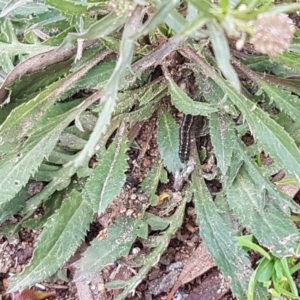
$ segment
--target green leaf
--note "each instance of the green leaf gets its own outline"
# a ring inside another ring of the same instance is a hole
[[[255,236],[259,243],[271,251],[276,256],[282,257],[287,255],[292,256],[296,251],[299,238],[299,234],[296,228],[293,224],[281,211],[273,202],[266,199],[266,203],[262,203],[261,195],[264,193],[261,186],[256,186],[243,167],[239,173],[231,187],[227,189],[227,198],[231,208],[241,223]]]
[[[282,65],[289,70],[289,71],[294,73],[295,74],[299,74],[300,72],[300,62],[299,64],[300,55],[296,53],[292,53],[286,52],[281,55],[276,56],[271,59],[276,62],[280,65]]]
[[[161,156],[163,159],[164,163],[169,171],[174,174],[178,170],[182,168],[182,164],[179,159],[178,153],[179,147],[179,127],[175,121],[172,116],[168,111],[163,111],[159,116],[158,120],[157,139],[159,149]]]
[[[60,95],[78,79],[82,76],[100,60],[104,57],[100,54],[99,56],[75,73],[71,75],[60,82],[52,84],[49,90],[44,91],[29,102],[25,103],[14,109],[0,128],[0,154],[3,158],[0,162],[0,187],[1,191],[0,198],[0,204],[12,198],[27,182],[31,174],[35,172],[46,156],[47,158],[53,149],[62,131],[76,116],[90,105],[92,97],[83,102],[77,107],[67,113],[56,116],[51,115],[51,107],[55,110],[52,106]]]
[[[17,8],[22,6],[26,4],[29,1],[25,0],[10,0],[1,11],[0,16],[0,18],[2,18]]]
[[[210,78],[205,78],[204,74],[199,71],[198,69],[194,69],[196,81],[200,90],[203,91],[203,98],[213,106],[218,108],[218,111],[223,111],[227,113],[232,115],[235,118],[239,116],[239,113],[236,108],[232,103],[233,102],[228,101],[228,96],[217,83]]]
[[[3,7],[12,8],[14,11],[14,16],[17,17],[21,18],[22,17],[27,18],[33,11],[35,15],[37,15],[42,14],[48,10],[47,6],[41,3],[42,2],[36,3],[29,3],[26,0],[27,4],[22,4],[22,6],[18,5],[18,8],[13,7],[14,3],[19,4],[18,2],[20,1],[16,0],[10,0],[12,1],[6,0],[2,0],[0,3],[0,9],[1,11],[5,8]],[[9,12],[8,10],[5,12]]]
[[[166,249],[171,239],[180,227],[182,223],[187,200],[189,202],[191,198],[191,194],[188,194],[183,200],[181,204],[177,209],[175,213],[170,217],[166,219],[170,224],[167,230],[160,235],[153,238],[153,243],[155,248],[144,258],[144,265],[139,269],[138,274],[126,281],[126,286],[122,292],[115,300],[124,300],[129,293],[133,291],[138,284],[145,278],[150,270],[159,260],[162,255]]]
[[[158,83],[152,83],[141,88],[140,90],[144,90],[144,91],[140,96],[140,97],[137,95],[140,105],[145,105],[151,101],[152,101],[156,99],[161,99],[165,96],[167,95],[167,87],[166,83],[162,82]]]
[[[46,201],[43,207],[43,208],[46,213],[42,216],[37,218],[33,218],[26,220],[22,222],[22,226],[25,228],[29,228],[34,230],[38,230],[42,228],[47,221],[49,217],[51,217],[55,212],[55,211],[59,209],[62,203],[63,199],[63,194],[61,193],[55,193],[51,198]]]
[[[257,299],[257,295],[255,295],[255,289],[257,286],[257,282],[262,273],[263,272],[268,268],[269,270],[269,268],[273,269],[273,261],[270,262],[268,259],[264,258],[261,260],[260,260],[259,264],[253,273],[251,277],[251,279],[249,283],[249,286],[247,298],[249,300],[255,300]],[[265,288],[265,297],[259,299],[267,299],[267,291]]]
[[[161,158],[157,157],[154,163],[151,168],[150,172],[149,172],[144,180],[141,185],[141,190],[145,192],[149,197],[149,203],[152,205],[156,205],[158,200],[158,196],[156,195],[156,191],[159,183],[160,181],[164,183],[168,181],[166,172],[164,168],[163,167],[163,163]]]
[[[67,37],[66,37],[61,45],[61,48],[68,48],[72,46],[78,38],[79,39],[87,39],[91,40],[95,39],[99,39],[102,37],[109,35],[110,33],[115,31],[115,30],[123,25],[128,17],[124,16],[118,16],[114,13],[110,13],[98,21],[94,22],[87,30],[82,33],[69,33]]]
[[[169,225],[169,221],[153,214],[149,213],[146,212],[144,215],[144,221],[147,222],[153,231],[161,230],[165,230]]]
[[[237,245],[241,247],[246,247],[244,248],[250,249],[257,252],[269,260],[271,260],[271,258],[270,254],[263,249],[263,248],[252,241],[253,237],[251,234],[252,239],[249,239],[248,236],[240,236],[236,237],[237,241],[238,241]]]
[[[53,217],[48,220],[42,233],[39,238],[33,257],[29,266],[19,275],[11,279],[10,292],[24,289],[25,288],[43,280],[55,273],[75,252],[82,241],[88,228],[89,224],[93,219],[93,211],[87,202],[82,199],[81,194],[74,189],[68,196],[62,206]]]
[[[109,124],[116,105],[117,97],[120,86],[127,68],[131,66],[134,50],[135,43],[137,38],[138,28],[136,25],[139,19],[141,22],[142,12],[142,6],[137,6],[124,28],[119,54],[118,60],[114,70],[106,86],[104,95],[101,99],[104,103],[103,109],[98,119],[94,129],[87,143],[74,162],[75,167],[82,164],[85,159],[94,155],[98,143],[102,134],[104,134],[108,125]],[[113,19],[113,25],[117,25],[119,18],[118,16],[117,19]],[[104,28],[107,28],[107,24],[102,24]],[[100,20],[103,21],[107,16]]]
[[[81,78],[74,84],[72,88],[67,91],[64,95],[64,99],[71,96],[77,92],[84,89],[95,89],[99,90],[104,88],[112,73],[114,69],[115,65],[115,61],[104,61],[99,64],[90,70],[86,75]]]
[[[219,67],[222,72],[236,90],[240,90],[240,82],[238,77],[235,71],[230,62],[230,52],[227,39],[224,33],[223,29],[217,22],[211,22],[207,24],[209,31],[211,40],[213,47],[214,53]]]
[[[190,114],[194,116],[198,115],[207,116],[212,113],[217,111],[217,109],[213,107],[209,104],[195,101],[192,99],[179,87],[177,85],[171,78],[169,81],[169,86],[171,98],[172,103],[177,109],[185,114]]]
[[[63,0],[58,1],[56,0],[45,0],[48,5],[52,6],[61,11],[62,14],[72,15],[79,15],[79,16],[90,11],[91,10],[98,10],[105,9],[108,7],[107,6],[106,2],[102,1],[94,3],[89,3],[81,2],[81,3],[77,1]]]
[[[125,125],[123,123],[115,140],[100,158],[98,163],[87,183],[83,191],[83,196],[98,214],[103,213],[107,207],[113,200],[117,196],[119,195],[126,180],[125,172],[128,167],[127,160],[128,159],[126,152],[128,148],[127,143],[127,138],[125,132]]]
[[[41,164],[45,157],[47,157],[53,149],[59,137],[61,132],[70,121],[69,119],[66,120],[66,115],[48,120],[48,123],[42,127],[29,138],[23,145],[19,146],[6,155],[4,160],[1,161],[0,166],[0,189],[1,187],[0,203],[4,203],[15,195],[29,179],[32,173],[36,172],[37,168]]]
[[[4,222],[7,218],[11,217],[12,215],[16,213],[20,210],[25,206],[25,201],[32,195],[29,195],[28,190],[28,186],[24,186],[19,192],[11,201],[7,202],[3,203],[5,204],[0,205],[0,224]]]
[[[40,72],[36,72],[29,74],[20,75],[20,78],[16,80],[11,84],[9,84],[7,88],[11,90],[11,97],[10,95],[11,102],[7,105],[9,109],[11,103],[19,102],[23,103],[28,101],[26,96],[30,97],[30,95],[36,95],[36,93],[48,88],[51,92],[51,86],[55,81],[60,80],[68,73],[72,63],[72,58],[43,68]]]
[[[24,44],[19,42],[15,43],[6,43],[0,42],[0,53],[16,56],[16,55],[27,54],[31,56],[38,53],[45,52],[49,50],[54,49],[54,47],[45,45],[37,44]]]
[[[83,149],[87,141],[81,138],[80,138],[73,134],[69,133],[62,133],[59,139],[59,143],[58,145],[63,149],[70,151],[75,151]]]
[[[265,188],[278,204],[278,208],[279,206],[285,214],[290,215],[290,210],[296,213],[300,213],[300,206],[291,199],[281,191],[277,189],[275,185],[271,183],[269,179],[264,176],[263,171],[253,160],[248,156],[246,147],[244,146],[242,142],[237,142],[236,145],[238,152],[236,156],[241,158],[244,162],[248,172],[253,180],[256,184],[258,186]],[[227,186],[230,187],[231,183],[229,182]]]
[[[249,259],[247,258],[246,254],[242,249],[238,248],[232,234],[232,229],[225,225],[217,211],[217,207],[213,201],[204,181],[200,168],[197,167],[192,174],[192,187],[194,190],[194,199],[198,222],[201,229],[201,235],[209,252],[224,275],[230,277],[232,290],[235,295],[238,299],[244,299],[246,294],[247,289],[250,278],[252,272]],[[198,162],[197,166],[201,164]]]
[[[221,171],[223,175],[225,175],[229,166],[230,166],[231,162],[232,153],[235,146],[236,137],[233,126],[231,121],[228,117],[223,114],[219,113],[213,113],[210,117],[209,122],[211,139],[217,161],[217,164]]]
[[[232,87],[222,81],[221,87],[228,93],[229,98],[239,109],[248,123],[254,136],[262,146],[264,150],[292,176],[293,176],[298,180],[300,180],[300,154],[298,149],[291,137],[284,131],[284,129],[273,120],[261,109],[248,99],[242,95],[237,93]]]
[[[101,270],[104,266],[110,263],[114,263],[117,259],[128,255],[131,248],[137,237],[140,236],[147,226],[142,220],[134,218],[118,218],[115,224],[111,225],[108,229],[107,238],[103,240],[94,240],[92,244],[84,254],[83,258],[74,264],[78,268],[75,274],[75,281],[84,281],[93,279]]]
[[[294,121],[298,121],[299,120],[300,112],[300,106],[299,97],[293,95],[292,96],[290,92],[285,90],[281,87],[277,86],[274,84],[269,84],[264,81],[259,81],[258,83],[261,88],[267,93],[270,98],[270,100],[275,102],[276,106],[280,109],[280,111],[284,112],[290,116]]]

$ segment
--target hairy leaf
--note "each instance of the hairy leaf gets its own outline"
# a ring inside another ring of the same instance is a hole
[[[253,180],[257,186],[261,186],[262,188],[266,188],[271,196],[277,201],[278,205],[282,210],[284,212],[288,215],[290,215],[290,210],[296,213],[300,213],[300,206],[291,199],[281,191],[272,183],[271,183],[269,179],[264,176],[263,171],[257,164],[253,159],[249,158],[246,147],[241,142],[237,142],[236,145],[238,151],[237,156],[241,158],[244,162],[248,172]]]
[[[300,65],[299,61],[300,55],[295,53],[290,53],[286,52],[281,55],[271,58],[280,65],[284,66],[285,68],[289,69],[289,71],[294,73],[295,74],[299,74],[300,70]]]
[[[276,106],[282,111],[289,115],[294,121],[298,121],[299,120],[300,112],[300,106],[299,97],[293,95],[288,91],[285,90],[281,87],[276,86],[278,85],[273,84],[269,84],[263,81],[261,81],[257,84],[267,93],[270,98],[270,100],[275,102]]]
[[[1,190],[0,203],[3,203],[13,197],[27,182],[31,174],[35,172],[45,157],[47,157],[55,146],[61,132],[69,123],[71,119],[66,119],[66,116],[59,116],[48,121],[47,125],[42,127],[34,134],[22,145],[15,149],[5,156],[5,159],[0,162],[0,186]]]
[[[2,13],[1,17],[5,16],[6,14],[11,12],[13,10],[15,16],[20,17],[26,18],[34,11],[36,15],[42,14],[48,10],[47,6],[41,3],[30,3],[27,0],[25,5],[24,1],[25,2],[24,0],[3,0],[1,1],[0,2],[0,9]]]
[[[211,41],[213,46],[214,53],[219,67],[224,75],[230,82],[236,90],[240,90],[240,82],[238,77],[235,71],[230,62],[230,52],[228,42],[222,27],[218,23],[214,22],[211,22],[207,24],[210,34]]]
[[[217,211],[217,208],[213,201],[198,167],[192,174],[192,187],[194,190],[194,198],[197,217],[201,231],[201,235],[209,252],[212,256],[218,266],[225,276],[229,276],[232,280],[231,284],[233,292],[238,299],[244,299],[246,294],[247,288],[252,272],[249,259],[247,257],[245,252],[238,248],[234,239],[230,228],[226,226]]]
[[[267,197],[264,193],[266,191],[260,186],[256,186],[251,179],[245,170],[245,168],[242,168],[231,187],[227,188],[227,198],[231,208],[241,223],[255,236],[259,243],[271,251],[274,255],[279,257],[290,256],[294,254],[298,245],[299,235],[298,231],[291,221],[287,217],[283,215],[280,209],[271,201]]]
[[[161,158],[158,157],[155,162],[152,166],[151,171],[149,172],[141,185],[141,190],[145,192],[149,197],[149,203],[152,205],[156,205],[158,200],[158,196],[156,195],[156,191],[159,183],[160,181],[164,183],[168,181],[166,172],[163,167],[163,163],[161,159]]]
[[[63,200],[63,194],[61,193],[56,193],[51,197],[44,203],[43,208],[45,210],[45,214],[40,217],[36,218],[32,218],[24,221],[22,222],[22,226],[25,228],[29,228],[34,230],[38,230],[42,228],[47,221],[49,217],[51,217],[55,212],[57,210],[60,208]]]
[[[247,121],[255,137],[263,147],[265,151],[281,165],[287,172],[298,180],[300,180],[300,153],[291,137],[273,120],[261,109],[252,102],[237,92],[227,84],[222,81],[221,86],[228,94],[230,99],[240,110]]]
[[[128,167],[126,152],[128,148],[127,143],[127,138],[125,132],[125,126],[123,123],[116,139],[100,158],[98,163],[84,189],[83,194],[84,199],[88,201],[96,212],[99,214],[104,212],[108,205],[112,202],[115,197],[119,195],[126,180],[125,172]]]
[[[5,204],[0,205],[0,224],[4,222],[7,218],[11,217],[12,215],[16,213],[24,207],[26,203],[25,202],[25,201],[32,196],[28,193],[28,185],[21,189],[15,197],[8,202],[3,203]]]
[[[80,38],[83,39],[87,39],[91,40],[100,38],[108,35],[115,30],[123,25],[126,21],[127,17],[125,16],[116,16],[116,14],[112,13],[110,13],[98,21],[94,22],[87,30],[82,33],[69,33],[61,45],[63,49],[71,47],[76,40]],[[50,0],[53,1],[55,0]]]
[[[129,20],[124,27],[122,39],[120,46],[120,50],[119,57],[114,70],[105,88],[105,92],[101,100],[105,102],[103,108],[92,133],[87,143],[74,162],[74,166],[81,165],[84,160],[88,157],[91,157],[95,153],[95,149],[101,136],[106,130],[107,125],[110,123],[112,115],[116,105],[117,97],[119,88],[127,68],[131,65],[134,49],[135,42],[137,38],[138,27],[142,17],[142,6],[137,6],[131,15]],[[119,17],[112,22],[114,26],[120,18]],[[102,24],[106,28],[107,24]],[[107,16],[100,20],[103,21]]]
[[[190,200],[191,196],[190,194],[184,198],[181,204],[177,209],[175,213],[170,217],[165,219],[170,224],[167,230],[159,236],[154,237],[156,246],[144,259],[144,263],[143,267],[139,270],[138,274],[131,278],[125,282],[126,285],[121,293],[116,300],[124,300],[129,293],[133,291],[138,284],[145,278],[147,274],[150,270],[159,260],[162,255],[166,249],[171,239],[181,225],[183,220],[185,207],[186,206],[186,202]]]
[[[236,135],[235,135],[233,126],[229,118],[224,115],[220,113],[212,113],[210,119],[209,123],[210,129],[211,139],[214,149],[215,154],[217,159],[217,164],[221,171],[223,175],[225,175],[229,166],[230,166],[231,162],[232,153],[235,146]]]
[[[154,83],[149,85],[145,85],[147,86],[142,88],[139,90],[144,90],[144,93],[138,99],[140,103],[140,105],[144,105],[156,99],[160,99],[164,97],[167,93],[167,85],[163,82],[159,82],[161,83]]]
[[[178,170],[182,168],[182,165],[179,159],[178,153],[179,147],[179,127],[176,123],[172,116],[168,111],[163,111],[160,115],[158,119],[157,140],[161,156],[163,159],[164,163],[169,171],[174,174]]]
[[[73,16],[74,15],[79,15],[79,16],[91,10],[100,10],[106,8],[107,4],[106,3],[102,1],[94,3],[77,2],[69,0],[59,0],[61,1],[53,0],[46,0],[46,3],[52,6],[61,11],[62,14],[65,14]]]
[[[91,246],[85,253],[82,259],[78,261],[75,265],[79,270],[76,271],[75,278],[76,281],[84,281],[93,279],[101,270],[107,264],[115,262],[117,259],[128,255],[131,248],[137,237],[143,233],[147,227],[146,223],[139,219],[133,218],[118,218],[116,223],[108,228],[107,238],[101,241],[97,240],[93,241]]]
[[[180,111],[186,114],[190,114],[194,116],[197,115],[208,116],[209,114],[217,111],[217,109],[213,107],[209,104],[200,102],[197,102],[192,99],[179,87],[176,84],[173,80],[169,80],[169,84],[171,97],[171,100],[174,106]]]
[[[73,255],[83,239],[90,223],[93,218],[93,212],[89,204],[83,200],[80,192],[73,190],[68,196],[62,206],[53,217],[48,220],[46,224],[43,232],[39,238],[34,254],[29,266],[19,275],[11,279],[10,292],[23,289],[45,279],[53,274]]]

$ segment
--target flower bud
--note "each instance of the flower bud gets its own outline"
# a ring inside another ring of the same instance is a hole
[[[295,29],[292,19],[289,18],[288,15],[281,13],[277,14],[266,13],[262,14],[259,14],[256,23],[254,27],[255,32],[250,41],[254,46],[255,50],[260,53],[267,54],[271,56],[275,56],[280,54],[284,52],[289,46],[292,40]]]

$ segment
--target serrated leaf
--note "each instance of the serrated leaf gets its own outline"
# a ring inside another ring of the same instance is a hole
[[[114,69],[115,65],[115,61],[105,61],[96,66],[89,71],[86,75],[79,79],[73,87],[64,94],[63,98],[66,99],[66,98],[83,89],[103,89],[105,85],[110,77]]]
[[[180,111],[186,114],[190,114],[194,116],[198,115],[207,116],[211,113],[212,113],[217,111],[217,109],[213,107],[209,104],[195,101],[188,96],[171,78],[169,81],[169,86],[172,104]]]
[[[244,162],[243,162],[242,158],[237,152],[233,151],[231,162],[227,170],[225,178],[223,183],[224,187],[223,185],[224,190],[226,190],[226,188],[231,186],[231,185],[235,179],[240,169]]]
[[[0,16],[0,18],[2,18],[17,8],[22,6],[26,4],[29,1],[25,0],[10,0],[1,11]]]
[[[81,38],[82,39],[87,39],[91,40],[100,38],[108,35],[115,30],[123,25],[126,21],[128,17],[129,16],[116,16],[116,14],[112,13],[110,13],[98,21],[94,22],[87,30],[82,33],[69,33],[61,45],[61,48],[65,49],[71,47],[76,40]]]
[[[212,144],[214,148],[214,152],[217,159],[217,164],[221,171],[223,175],[225,175],[229,166],[230,166],[231,162],[232,153],[235,146],[236,137],[232,123],[230,119],[224,115],[220,113],[213,113],[210,117],[209,122],[210,132]]]
[[[136,239],[147,226],[142,220],[134,218],[119,218],[116,222],[108,228],[107,238],[103,240],[94,240],[91,245],[85,253],[82,259],[75,263],[75,265],[79,270],[76,271],[75,277],[75,281],[84,281],[93,279],[101,270],[106,264],[113,263],[120,257],[127,256],[132,246]]]
[[[25,202],[30,196],[28,193],[28,186],[24,186],[15,197],[8,202],[3,203],[5,204],[0,205],[0,224],[2,223],[8,218],[19,211],[20,210],[25,206]]]
[[[265,246],[268,249],[276,256],[282,257],[294,255],[296,251],[300,236],[297,229],[293,224],[272,201],[266,200],[265,206],[262,206],[261,199],[261,193],[263,193],[260,185],[259,187],[255,185],[245,170],[245,168],[242,168],[231,187],[227,189],[227,198],[230,206],[241,223],[254,235],[261,245]]]
[[[83,196],[98,214],[103,213],[107,207],[113,200],[117,196],[119,195],[126,180],[125,172],[128,167],[127,160],[128,159],[126,152],[128,148],[127,143],[127,138],[125,132],[125,125],[122,124],[116,140],[115,140],[100,158],[98,163],[87,183],[83,191]]]
[[[179,127],[175,121],[172,116],[168,111],[163,111],[159,116],[158,120],[157,139],[159,150],[164,163],[169,171],[174,174],[176,171],[182,168],[182,164],[180,161],[178,153],[179,147]]]
[[[67,0],[59,0],[61,1],[53,0],[46,0],[46,3],[51,6],[52,6],[61,11],[62,14],[72,15],[77,15],[79,16],[92,10],[97,10],[101,11],[101,9],[107,9],[107,5],[106,2],[102,1],[94,3],[89,3]]]
[[[37,44],[24,44],[19,42],[10,44],[11,43],[6,43],[0,42],[0,52],[15,56],[18,55],[25,54],[32,55],[47,51],[53,49],[54,49],[54,47],[45,45]]]
[[[145,192],[149,197],[149,203],[154,206],[157,202],[158,198],[156,194],[157,186],[158,188],[159,181],[166,183],[165,179],[167,179],[167,175],[166,172],[163,167],[163,163],[160,157],[157,157],[154,163],[151,168],[150,172],[149,172],[144,180],[141,185],[141,190]]]
[[[271,183],[269,179],[264,176],[263,172],[259,166],[250,158],[249,158],[247,153],[246,148],[241,142],[237,142],[236,145],[238,153],[237,154],[244,162],[248,172],[253,180],[257,185],[267,189],[270,195],[272,195],[277,202],[279,206],[285,214],[290,215],[290,210],[296,213],[300,213],[300,206],[291,199],[281,191],[277,189],[275,185]]]
[[[300,144],[300,124],[299,120],[297,121],[292,120],[289,116],[284,113],[280,113],[273,116],[272,116],[278,124],[284,128],[286,132],[290,135],[295,142],[298,147]]]
[[[229,98],[239,109],[248,123],[254,136],[259,142],[267,153],[279,163],[281,167],[285,169],[290,175],[295,177],[298,180],[300,180],[300,154],[298,149],[291,137],[287,134],[288,133],[272,119],[261,109],[248,99],[242,95],[237,93],[236,91],[222,80],[218,78],[219,84],[228,94]]]
[[[34,10],[34,15],[38,15],[47,11],[48,10],[47,6],[41,3],[28,3],[25,5],[19,6],[18,8],[14,8],[14,16],[27,18]],[[2,0],[0,3],[0,10],[3,10],[4,8],[9,2],[8,0]],[[10,2],[18,2],[18,0],[13,0]]]
[[[0,128],[0,140],[5,142],[0,145],[0,151],[2,155],[8,150],[6,146],[14,148],[21,142],[16,139],[18,139],[30,136],[31,130],[35,131],[36,126],[43,118],[47,112],[65,91],[67,90],[77,81],[83,76],[101,60],[106,56],[100,54],[76,72],[59,81],[54,83],[45,90],[40,93],[36,97],[14,109],[5,121]]]
[[[88,107],[91,103],[89,98],[71,111],[64,114],[52,117],[50,108],[52,107],[60,94],[88,71],[92,67],[104,57],[100,54],[97,58],[69,77],[62,81],[62,83],[54,83],[51,87],[50,91],[45,91],[39,94],[36,98],[31,100],[29,103],[25,103],[13,110],[6,120],[1,126],[0,131],[0,154],[3,158],[0,162],[0,190],[1,188],[0,201],[1,204],[10,199],[26,184],[31,174],[35,172],[46,156],[47,158],[53,149],[62,131],[77,115]],[[49,118],[47,119],[47,112]]]
[[[44,209],[46,213],[40,217],[36,218],[32,218],[24,221],[22,223],[22,227],[27,228],[33,229],[34,230],[38,230],[42,228],[47,221],[49,217],[51,217],[55,212],[55,211],[59,209],[62,203],[63,199],[63,194],[59,193],[55,193],[51,198],[46,201],[45,201],[43,209]]]
[[[124,75],[127,69],[131,64],[134,51],[134,46],[137,38],[138,28],[137,24],[142,21],[142,6],[136,6],[135,10],[134,10],[124,28],[123,33],[118,60],[115,68],[105,88],[105,93],[101,99],[104,103],[103,109],[98,119],[94,129],[87,143],[74,162],[74,165],[81,165],[84,160],[88,157],[91,157],[95,152],[95,150],[102,134],[104,134],[108,125],[111,121],[111,118],[115,108],[116,104],[118,91],[122,80],[124,79]],[[113,27],[117,24],[121,17],[118,17],[113,20]],[[109,27],[106,24],[102,24],[104,31]],[[111,17],[115,15],[108,15],[100,20],[102,21],[107,17]]]
[[[53,274],[73,255],[83,239],[90,223],[93,219],[93,212],[89,204],[83,200],[81,194],[74,189],[68,196],[62,206],[53,217],[48,220],[42,233],[39,238],[34,254],[29,266],[19,275],[11,279],[10,292],[23,289],[45,279]]]
[[[281,87],[277,86],[274,84],[267,83],[263,81],[259,81],[261,82],[258,82],[259,86],[267,93],[270,98],[271,101],[274,101],[277,107],[280,111],[284,112],[290,116],[294,121],[298,121],[299,120],[300,112],[300,104],[299,97],[296,96],[291,94],[290,92],[285,90]]]
[[[24,97],[31,95],[48,87],[52,84],[59,79],[63,77],[68,73],[71,66],[72,60],[63,61],[43,68],[40,72],[35,72],[31,74],[21,75],[19,79],[15,80],[13,83],[8,85],[7,88],[11,90],[11,98],[13,102],[20,102],[24,103],[29,101]],[[48,91],[50,92],[51,86]],[[9,107],[10,103],[7,106]]]
[[[300,65],[299,61],[300,55],[296,53],[286,52],[282,54],[277,56],[272,57],[272,60],[285,67],[295,74],[299,74],[300,72]]]
[[[225,276],[229,276],[231,279],[231,283],[232,291],[238,299],[244,299],[246,294],[248,285],[252,271],[249,259],[247,257],[245,252],[238,248],[232,234],[232,229],[226,226],[217,211],[217,207],[214,203],[206,186],[199,167],[192,172],[192,187],[194,190],[194,199],[198,222],[201,229],[200,233],[205,243],[207,249],[214,259],[218,267]]]
[[[224,111],[229,114],[230,114],[234,117],[238,117],[239,113],[236,108],[232,103],[233,102],[228,101],[228,97],[227,95],[217,83],[210,78],[204,78],[204,75],[200,71],[196,69],[197,70],[194,69],[196,81],[198,84],[199,89],[203,91],[203,97],[204,99],[215,107],[218,107],[218,111]]]
[[[5,156],[5,159],[1,161],[0,166],[0,189],[1,187],[0,203],[4,203],[11,198],[26,184],[32,173],[34,173],[42,162],[50,153],[53,149],[59,137],[61,132],[68,123],[66,123],[66,116],[60,116],[51,120],[50,119],[46,126],[42,127],[25,142],[24,145],[18,147]]]
[[[191,198],[191,194],[186,195],[181,204],[177,209],[175,213],[170,217],[165,219],[170,224],[167,230],[160,235],[154,237],[150,243],[152,247],[156,247],[149,254],[145,256],[144,261],[144,265],[139,269],[138,274],[126,281],[126,286],[122,292],[115,300],[124,300],[130,292],[134,291],[135,287],[145,278],[150,270],[159,260],[162,255],[166,249],[171,239],[174,235],[182,223],[183,218],[186,204]]]
[[[49,116],[46,121],[39,124],[40,127],[36,129],[28,139],[23,144],[17,146],[5,155],[5,159],[0,162],[0,186],[1,190],[0,199],[0,203],[7,201],[12,197],[25,185],[32,174],[36,172],[37,169],[46,156],[47,158],[55,146],[60,135],[63,130],[75,117],[79,113],[88,106],[89,102],[81,104],[70,111],[52,118],[50,110]]]
[[[165,230],[169,225],[169,221],[153,214],[149,213],[146,212],[144,215],[144,221],[147,222],[153,231],[160,230]]]

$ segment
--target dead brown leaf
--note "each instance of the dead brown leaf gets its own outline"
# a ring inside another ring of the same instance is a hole
[[[62,50],[58,48],[32,56],[19,64],[7,75],[0,88],[0,105],[4,102],[8,94],[8,90],[6,90],[6,87],[16,80],[24,76],[37,72],[46,68],[46,67],[66,60],[73,56],[77,51],[77,45],[76,45],[66,50]],[[85,48],[95,43],[95,40],[85,41],[83,48]]]
[[[192,255],[183,269],[174,286],[168,296],[166,300],[172,300],[173,297],[178,288],[182,285],[187,283],[191,281],[197,277],[205,273],[212,268],[215,267],[215,263],[210,255],[207,251],[205,246],[202,242],[193,253]]]
[[[186,300],[208,300],[206,299],[214,300],[218,300],[223,299],[223,296],[227,294],[229,292],[230,288],[230,281],[223,276],[217,269],[211,271],[200,285],[193,289],[189,295]]]

